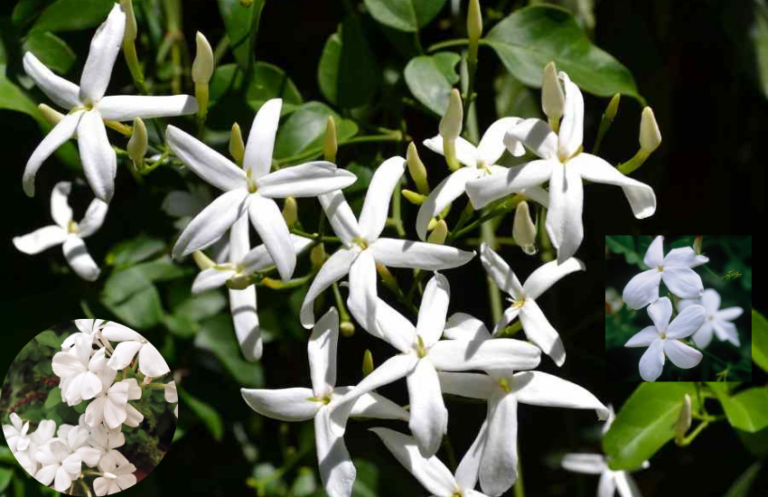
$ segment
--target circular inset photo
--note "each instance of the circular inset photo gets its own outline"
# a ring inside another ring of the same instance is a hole
[[[137,484],[157,466],[170,446],[175,431],[178,411],[176,386],[169,367],[159,351],[140,334],[118,323],[92,319],[82,319],[65,323],[38,334],[18,354],[6,374],[0,398],[3,432],[9,448],[24,470],[44,485],[66,494],[85,496],[114,494]]]

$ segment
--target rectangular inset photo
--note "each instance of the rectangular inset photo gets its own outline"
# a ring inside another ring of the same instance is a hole
[[[752,236],[684,235],[606,235],[606,280],[605,284],[606,326],[606,372],[608,381],[645,381],[750,381],[752,377],[751,272]]]

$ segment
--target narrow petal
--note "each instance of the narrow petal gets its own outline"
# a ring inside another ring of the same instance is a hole
[[[565,72],[560,72],[559,76],[563,81],[565,92],[565,106],[558,136],[558,153],[563,157],[571,157],[582,146],[583,138],[584,104],[583,97],[578,86],[571,81]]]
[[[417,340],[416,330],[412,323],[400,313],[389,305],[383,299],[378,299],[376,306],[376,330],[367,330],[375,336],[390,343],[395,348],[404,353],[409,353],[413,351],[413,347]]]
[[[325,194],[319,196],[318,199],[336,235],[340,237],[343,243],[347,245],[353,243],[354,239],[362,236],[362,232],[354,215],[349,205],[346,201],[341,191],[336,191]]]
[[[614,472],[616,487],[620,497],[642,497],[642,495],[634,480],[628,472],[624,471]]]
[[[264,416],[283,421],[305,421],[313,418],[323,404],[309,399],[313,397],[312,389],[305,388],[271,389],[248,389],[242,388],[241,392],[246,403],[255,411]]]
[[[229,269],[221,269],[214,267],[202,271],[198,274],[193,282],[191,290],[193,294],[197,294],[224,286],[229,279],[237,273],[233,270]]]
[[[545,207],[549,207],[549,196],[548,191],[540,186],[535,186],[524,189],[520,193],[526,197],[536,202]]]
[[[562,467],[569,471],[587,474],[600,474],[607,469],[604,456],[600,454],[574,453],[565,455],[561,462]]]
[[[518,317],[520,312],[520,308],[516,308],[511,306],[506,308],[502,314],[502,317],[496,323],[492,332],[492,336],[497,336],[512,322]]]
[[[447,206],[463,194],[466,190],[466,182],[478,177],[478,170],[471,168],[461,168],[452,173],[441,182],[429,195],[424,203],[420,206],[417,217],[416,226],[417,234],[421,240],[426,240],[428,226],[431,220],[440,213]]]
[[[671,292],[675,295],[681,298],[697,298],[701,296],[703,292],[703,284],[701,278],[696,272],[691,269],[683,267],[677,267],[667,268],[665,267],[661,274],[662,279]]]
[[[308,343],[308,354],[313,391],[316,397],[320,397],[331,392],[336,385],[336,360],[339,329],[339,317],[337,309],[333,307],[318,321],[313,330]]]
[[[253,198],[249,199],[248,191],[244,189],[236,189],[224,193],[217,198],[195,217],[184,229],[173,248],[173,258],[179,258],[188,255],[195,251],[204,249],[212,245],[221,238],[240,217],[244,214],[248,204],[247,199],[253,206]]]
[[[417,329],[418,335],[422,337],[424,346],[429,347],[439,340],[445,327],[448,308],[450,300],[450,286],[446,277],[439,273],[435,273],[425,287],[418,316]]]
[[[480,249],[480,256],[482,265],[488,274],[493,280],[498,288],[510,295],[515,299],[521,298],[523,294],[523,287],[520,283],[517,277],[506,262],[487,244],[483,243]]]
[[[77,375],[86,371],[86,367],[77,356],[67,352],[58,352],[53,356],[52,363],[52,368],[54,373],[61,378],[66,378]]]
[[[597,156],[585,153],[581,153],[568,162],[567,167],[576,169],[581,177],[591,182],[620,186],[631,206],[634,216],[638,219],[644,219],[654,215],[656,208],[656,197],[653,189],[647,185],[624,175],[609,163]]]
[[[243,267],[246,274],[252,274],[257,271],[260,271],[275,265],[266,247],[262,244],[249,251],[242,260]],[[294,252],[298,255],[302,253],[315,243],[313,239],[291,234],[290,237],[292,241]]]
[[[34,54],[28,51],[24,55],[23,60],[23,64],[26,74],[32,78],[37,86],[55,103],[62,108],[69,110],[80,105],[79,94],[80,90],[78,86],[55,74],[36,58]]]
[[[255,361],[261,358],[263,347],[257,310],[257,295],[255,286],[252,285],[242,290],[229,290],[230,309],[237,338],[241,350],[245,358],[249,361]]]
[[[667,339],[662,341],[664,342],[664,352],[673,364],[683,369],[689,369],[698,365],[701,361],[703,357],[702,353],[691,347],[675,339]]]
[[[351,417],[359,418],[397,420],[408,421],[410,416],[409,412],[390,400],[376,393],[367,393],[359,397],[354,404],[350,414]],[[337,387],[334,391],[334,396],[338,395],[340,397],[351,391],[353,387]]]
[[[602,473],[599,481],[598,488],[598,497],[614,497],[616,489],[615,473],[611,471],[607,471]]]
[[[447,432],[448,412],[443,401],[439,380],[436,369],[429,360],[420,360],[413,371],[407,377],[410,405],[410,416],[409,427],[415,438],[424,456],[431,457],[436,453],[440,446],[443,435]]]
[[[67,232],[59,226],[52,225],[44,227],[22,236],[13,238],[13,244],[18,250],[26,254],[33,255],[37,254],[51,247],[62,244],[67,238]]]
[[[154,378],[162,376],[170,372],[170,369],[166,362],[160,353],[152,344],[148,342],[144,343],[139,353],[139,369],[145,376]]]
[[[402,157],[396,156],[388,159],[379,166],[374,173],[367,190],[366,196],[360,216],[359,223],[364,238],[370,242],[375,241],[379,237],[385,226],[389,211],[389,207],[393,192],[399,183],[406,167],[406,161]]]
[[[664,255],[663,254],[663,236],[657,236],[648,248],[646,254],[644,258],[644,263],[652,269],[655,269],[659,266],[663,264]]]
[[[78,145],[83,167],[83,171],[90,186],[95,196],[105,202],[109,203],[114,192],[114,180],[116,175],[117,161],[116,154],[109,142],[104,124],[98,112],[94,111],[84,112],[77,127]]]
[[[22,184],[25,192],[29,197],[33,197],[35,193],[35,179],[37,172],[45,160],[53,154],[60,146],[73,137],[85,112],[83,111],[76,111],[76,112],[66,115],[60,122],[56,124],[35,149],[26,164],[23,176]]]
[[[352,488],[356,475],[356,471],[349,454],[344,443],[343,435],[338,434],[332,427],[330,419],[330,411],[328,406],[323,406],[318,412],[314,419],[316,445],[319,471],[325,490],[329,497],[349,497],[352,493]]]
[[[706,319],[706,310],[701,306],[690,306],[678,314],[668,327],[666,333],[667,338],[671,338],[676,339],[688,337],[698,330],[702,325]]]
[[[703,293],[698,303],[704,307],[708,315],[712,315],[716,313],[720,307],[721,303],[721,299],[719,295],[716,290],[712,289],[706,289]],[[678,307],[681,312],[682,309]]]
[[[369,246],[369,250],[373,255],[376,261],[388,266],[398,268],[415,268],[434,271],[450,269],[464,265],[474,257],[474,253],[443,245],[390,238],[380,238]]]
[[[553,164],[557,161],[536,160],[522,165],[509,168],[504,176],[494,174],[466,182],[466,190],[471,202],[475,209],[479,209],[496,200],[515,192],[519,192],[525,189],[537,186],[549,180],[552,173]]]
[[[134,427],[138,427],[141,422],[143,421],[144,417],[139,411],[130,404],[126,404],[125,407],[126,417],[123,423],[128,426]],[[178,415],[175,416],[178,417]]]
[[[121,370],[129,366],[138,352],[142,347],[142,343],[135,341],[126,341],[120,343],[116,346],[112,355],[107,364],[110,367],[116,370]]]
[[[101,228],[108,211],[109,204],[97,198],[91,201],[83,219],[78,224],[78,231],[77,233],[80,238],[85,238],[90,236]]]
[[[658,329],[654,326],[649,326],[634,335],[625,345],[625,347],[647,347],[651,345],[655,340],[659,338],[659,334]]]
[[[490,333],[484,323],[478,319],[468,314],[459,312],[452,315],[447,320],[443,334],[446,338],[469,341],[472,340],[483,340],[492,338]]]
[[[554,133],[546,122],[536,118],[522,120],[516,125],[509,128],[505,135],[504,140],[509,150],[514,150],[520,142],[528,149],[537,156],[543,159],[548,159],[557,158],[558,136]]]
[[[64,256],[70,266],[79,277],[87,281],[95,281],[100,276],[100,269],[88,252],[84,242],[80,237],[73,235],[68,235],[63,245],[63,250]]]
[[[736,319],[743,314],[743,308],[739,307],[732,307],[730,308],[722,309],[715,314],[716,319],[723,321],[731,321]],[[705,293],[706,296],[706,290]]]
[[[691,247],[684,247],[671,250],[664,259],[663,265],[666,267],[678,267],[693,268],[706,263],[710,261],[708,257],[701,255],[697,255]]]
[[[369,250],[363,250],[351,266],[349,274],[349,284],[350,290],[347,302],[350,313],[363,328],[373,334],[378,335],[376,310],[378,298],[377,293],[377,275],[375,262]]]
[[[260,177],[257,181],[260,194],[268,198],[303,197],[313,197],[348,187],[356,181],[356,176],[351,172],[338,168],[334,164],[324,161],[317,161],[284,168]]]
[[[190,169],[203,180],[223,191],[227,191],[239,188],[245,188],[247,184],[246,175],[242,170],[225,157],[187,133],[173,126],[167,126],[166,131],[166,140],[172,152]]]
[[[728,341],[738,347],[740,344],[738,333],[735,325],[730,322],[717,319],[712,321],[712,325],[720,340],[723,341]]]
[[[187,95],[159,96],[143,96],[121,95],[119,96],[108,96],[101,99],[97,106],[100,113],[105,120],[126,121],[131,121],[137,118],[148,119],[162,117],[168,117],[192,114],[198,111],[198,104],[195,98]]]
[[[535,368],[539,364],[541,351],[539,348],[524,341],[511,339],[491,339],[493,340],[467,342],[455,340],[445,340],[438,342],[431,347],[428,354],[429,358],[439,371],[495,370],[503,369],[522,370]]]
[[[641,377],[646,381],[654,381],[661,375],[665,361],[664,357],[664,341],[658,338],[653,341],[641,358],[639,364],[639,369]]]
[[[449,497],[453,495],[456,488],[456,481],[448,468],[435,456],[427,458],[422,455],[415,439],[407,435],[385,428],[373,428],[369,431],[374,432],[382,441],[399,462],[417,479],[428,492],[439,497]]]
[[[103,96],[108,86],[115,61],[120,51],[124,35],[126,20],[125,14],[120,6],[116,4],[112,9],[107,19],[98,29],[92,38],[88,55],[80,80],[80,101],[97,103]]]
[[[67,229],[71,220],[73,219],[73,213],[71,208],[68,203],[68,197],[71,192],[72,183],[63,181],[55,185],[51,193],[51,216],[56,224],[63,229]]]
[[[659,298],[659,285],[663,274],[654,269],[643,272],[633,277],[624,289],[622,298],[627,306],[632,309],[640,309]]]
[[[484,419],[482,424],[478,433],[474,441],[461,460],[455,472],[455,477],[457,482],[464,490],[466,497],[471,497],[466,493],[477,485],[482,457],[487,440],[488,434],[488,420]]]
[[[297,258],[293,247],[293,243],[286,223],[278,206],[275,201],[257,194],[250,195],[248,210],[251,222],[262,240],[275,264],[283,281],[289,281],[294,272]]]
[[[455,395],[482,400],[488,400],[497,389],[497,384],[488,374],[444,372],[440,371],[439,376],[441,390],[444,394]]]
[[[563,343],[559,335],[549,322],[538,305],[534,300],[527,299],[520,311],[520,320],[527,337],[545,353],[551,357],[556,365],[560,366],[564,363],[566,355]]]
[[[260,107],[253,121],[246,146],[243,165],[246,170],[250,169],[256,179],[268,174],[271,168],[274,144],[281,114],[282,100],[278,98],[269,100]]]
[[[572,169],[557,162],[553,161],[553,170],[550,182],[550,196],[549,209],[546,224],[547,232],[558,253],[558,261],[562,263],[574,255],[581,244],[583,237],[582,212],[583,206],[583,187],[582,180],[578,173]]]
[[[520,118],[516,117],[505,117],[496,121],[487,128],[480,141],[477,148],[477,156],[487,165],[491,165],[496,163],[502,156],[506,148],[505,141],[505,135],[509,129],[524,121]],[[524,150],[521,145],[512,148],[510,152],[515,156],[520,156],[524,155]]]
[[[698,348],[703,349],[708,346],[712,339],[714,329],[711,321],[707,321],[691,336],[694,342]]]
[[[111,341],[123,342],[124,341],[141,341],[141,335],[128,327],[115,322],[107,322],[102,329],[102,335],[106,338]]]
[[[61,465],[56,471],[54,482],[54,489],[59,492],[66,492],[69,488],[72,482],[72,475]]]
[[[314,314],[314,300],[326,289],[334,283],[349,273],[352,264],[358,256],[360,252],[359,247],[355,246],[352,248],[339,248],[321,267],[314,279],[305,297],[301,307],[300,316],[302,324],[305,328],[310,328],[315,325]]]
[[[570,258],[559,264],[555,261],[548,262],[537,269],[528,277],[523,286],[524,293],[527,298],[536,299],[555,283],[567,275],[577,271],[583,271],[586,269],[585,265],[581,260],[574,258]]]
[[[667,297],[662,297],[655,302],[648,306],[648,312],[649,316],[660,333],[666,332],[672,316],[672,305],[670,299]]]
[[[513,390],[519,402],[533,405],[579,409],[594,409],[600,420],[608,419],[609,409],[592,394],[581,386],[546,373],[535,371],[527,371],[514,375]]]
[[[489,418],[488,435],[482,457],[479,475],[482,490],[485,494],[493,496],[500,495],[508,490],[517,480],[517,401],[514,395],[505,395],[492,398],[489,404]]]
[[[455,151],[457,160],[462,164],[473,169],[477,167],[478,152],[475,146],[463,138],[458,137],[455,142]],[[437,135],[424,141],[423,144],[429,149],[438,154],[444,155],[443,143],[443,139],[441,135]]]

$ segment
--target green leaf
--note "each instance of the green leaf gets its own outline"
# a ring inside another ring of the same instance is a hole
[[[49,409],[61,403],[62,399],[61,398],[61,392],[60,387],[57,386],[50,391],[48,396],[44,404],[45,409]]]
[[[35,336],[35,341],[42,345],[50,347],[58,351],[66,337],[60,337],[53,331],[47,330]]]
[[[220,440],[223,438],[224,430],[223,420],[217,411],[210,405],[194,397],[182,389],[178,388],[178,395],[184,404],[180,409],[188,408],[193,413],[203,422],[216,440]]]
[[[77,31],[100,25],[107,17],[114,4],[114,0],[57,0],[43,11],[32,29],[42,31]]]
[[[376,465],[366,460],[360,459],[355,459],[354,464],[357,471],[355,482],[354,481],[352,497],[377,497],[379,494],[377,490],[379,486],[379,470]]]
[[[169,281],[183,277],[192,273],[191,268],[181,266],[173,262],[170,257],[166,256],[153,261],[138,264],[131,269],[138,272],[153,282],[158,282]]]
[[[107,263],[121,269],[125,268],[137,263],[145,260],[161,252],[165,249],[165,242],[161,239],[149,236],[145,234],[141,234],[136,237],[131,239],[122,241],[112,247],[106,257]]]
[[[53,375],[52,365],[51,361],[47,360],[35,365],[32,370],[37,373],[48,376]]]
[[[624,254],[626,262],[633,265],[637,265],[647,270],[647,266],[642,261],[642,257],[635,250],[635,242],[634,237],[630,236],[612,235],[610,236],[606,236],[606,244],[611,251],[618,254]]]
[[[634,97],[643,103],[644,99],[638,94],[633,77],[629,70],[608,53],[594,46],[571,14],[564,9],[546,6],[534,6],[520,9],[504,19],[489,32],[484,41],[494,49],[509,72],[528,86],[541,87],[543,68],[551,61],[555,61],[558,69],[566,72],[573,81],[585,91],[601,96],[610,96],[619,93]]]
[[[141,268],[134,267],[127,270],[116,273],[109,277],[102,292],[102,303],[119,318],[120,322],[134,328],[149,328],[159,323],[163,317],[160,295],[150,279],[143,274]]]
[[[255,0],[246,5],[239,0],[218,0],[219,9],[235,59],[241,68],[246,69],[253,63],[253,50],[262,10],[266,0]]]
[[[249,362],[244,359],[235,335],[231,317],[227,315],[219,315],[202,322],[194,342],[196,347],[212,352],[232,375],[239,384],[250,387],[259,387],[264,385],[263,371],[260,362]]]
[[[73,50],[60,38],[49,32],[36,31],[31,33],[24,42],[22,52],[30,51],[44,64],[53,71],[62,75],[67,73],[76,61],[76,56]]]
[[[724,497],[747,497],[753,482],[761,468],[761,462],[756,461],[745,470],[732,485]]]
[[[736,430],[736,433],[747,450],[756,457],[761,458],[768,457],[768,427],[756,433],[748,433],[741,430]]]
[[[437,16],[445,4],[447,0],[365,0],[365,4],[372,17],[380,23],[395,29],[408,32],[414,32],[427,24]]]
[[[4,445],[0,445],[0,462],[10,464],[16,464],[16,460],[14,456],[9,447]]]
[[[12,479],[13,475],[13,470],[9,468],[0,467],[0,492],[4,492],[9,485]]]
[[[319,102],[309,102],[296,109],[279,129],[273,156],[277,159],[285,158],[315,148],[320,149],[327,124],[327,119],[330,114],[336,121],[338,141],[346,140],[356,135],[358,131],[358,127],[353,121],[344,119],[327,106]]]
[[[325,45],[318,68],[318,80],[321,91],[327,100],[339,106],[349,108],[361,106],[369,101],[375,92],[378,80],[378,69],[376,65],[374,56],[363,33],[358,19],[353,16],[347,16],[337,32],[331,35]]]
[[[768,372],[768,321],[758,310],[752,309],[752,357],[754,362],[765,371]]]
[[[30,22],[40,14],[44,7],[51,3],[54,0],[20,0],[14,8],[12,15],[12,21],[15,26],[22,27]]]
[[[445,52],[430,56],[419,56],[412,59],[407,65],[404,72],[407,86],[416,99],[437,115],[442,116],[447,109],[449,96],[452,88],[459,80],[459,76],[456,72],[455,68],[461,57],[457,54],[450,52]]]
[[[727,390],[723,390],[718,388],[713,388],[722,405],[729,422],[733,427],[749,433],[754,433],[768,427],[768,390],[762,387],[754,387],[732,396],[728,394]],[[718,384],[708,383],[710,387]]]
[[[675,434],[674,426],[683,404],[686,393],[691,397],[693,410],[698,409],[698,401],[693,383],[644,383],[638,387],[622,407],[610,429],[605,435],[602,441],[603,450],[610,460],[610,467],[614,470],[627,470],[636,468],[649,459],[665,444],[674,438]]]
[[[265,101],[274,98],[281,98],[283,102],[283,114],[304,102],[295,84],[281,68],[265,62],[256,62],[252,70],[252,76],[244,90],[246,102],[254,110],[258,110]],[[218,67],[215,71],[210,84],[211,107],[226,100],[225,96],[232,96],[237,92],[243,91],[243,71],[235,64],[226,64]]]
[[[88,403],[83,401],[73,407],[74,410],[79,414],[83,414],[85,411],[87,407]]]

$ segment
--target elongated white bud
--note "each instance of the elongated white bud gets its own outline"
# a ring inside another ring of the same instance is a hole
[[[234,123],[231,130],[231,134],[229,144],[229,153],[238,165],[242,166],[244,156],[245,148],[241,129],[238,123]]]
[[[132,130],[132,133],[127,145],[127,149],[129,156],[137,168],[143,167],[144,162],[144,158],[146,154],[148,146],[148,139],[146,127],[142,119],[138,117],[134,119]]]
[[[458,89],[451,89],[447,110],[439,124],[439,134],[445,139],[450,140],[454,140],[460,136],[462,130],[463,112],[462,100]]]
[[[653,152],[661,143],[662,139],[660,131],[653,112],[650,107],[645,107],[642,112],[639,140],[641,149],[644,153],[649,154]]]
[[[565,101],[564,93],[558,78],[556,67],[554,62],[550,62],[544,67],[542,86],[542,105],[544,112],[551,121],[559,121],[563,114]]]
[[[515,241],[527,255],[532,255],[536,253],[535,243],[536,231],[535,225],[531,219],[527,202],[523,201],[516,207],[513,229],[513,237]]]
[[[468,59],[472,60],[476,60],[479,41],[482,35],[483,27],[482,15],[479,0],[470,0],[468,8],[467,19],[467,30],[469,42]]]
[[[197,84],[208,84],[213,74],[214,66],[214,57],[212,49],[206,37],[201,33],[197,31],[196,38],[196,55],[192,67],[192,79]]]

